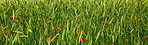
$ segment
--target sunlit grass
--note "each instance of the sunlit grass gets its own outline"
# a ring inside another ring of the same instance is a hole
[[[101,0],[8,0],[0,0],[0,45],[47,45],[45,44],[52,45],[99,45],[108,45],[112,44],[117,45],[148,45],[147,41],[148,39],[148,13],[148,0]],[[59,36],[55,35],[59,33],[60,34]],[[85,40],[84,36],[87,39]],[[86,41],[84,42],[83,42],[84,40]],[[80,33],[82,32],[83,34]],[[51,41],[50,39],[51,37]]]

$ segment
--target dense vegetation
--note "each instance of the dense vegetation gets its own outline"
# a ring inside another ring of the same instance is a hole
[[[52,45],[100,45],[148,45],[148,0],[0,0],[0,45],[47,45],[45,44]]]

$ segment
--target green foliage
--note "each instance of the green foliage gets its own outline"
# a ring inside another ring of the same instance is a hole
[[[148,45],[147,41],[148,39],[148,13],[148,0],[0,0],[0,40],[2,39],[4,40],[0,41],[0,45],[41,45],[48,44],[48,43],[52,45],[81,45],[79,44],[86,45],[108,45],[112,44],[119,45]],[[86,41],[80,43],[80,41],[82,37],[86,37]],[[48,37],[51,37],[51,42],[46,43],[46,41]],[[83,31],[84,34],[78,34],[78,31]],[[61,26],[60,31],[57,31],[57,29],[60,25]],[[17,17],[13,19],[15,20],[10,20],[10,17]],[[7,34],[3,31],[6,30],[10,31]],[[58,33],[60,33],[60,36],[56,37],[57,32]],[[49,21],[51,21],[50,25],[46,23]],[[103,22],[108,22],[108,24],[103,24]],[[137,21],[133,21],[133,19],[137,19]],[[78,29],[79,25],[82,28]],[[136,28],[139,26],[140,26],[140,28]],[[54,27],[53,28],[53,29],[50,28]],[[135,27],[135,29],[132,28]],[[146,38],[143,37],[146,36]],[[138,31],[136,30],[139,29]],[[43,36],[43,41],[42,39]]]

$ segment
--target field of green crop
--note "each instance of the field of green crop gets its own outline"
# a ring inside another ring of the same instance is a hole
[[[0,0],[0,45],[148,45],[148,0]]]

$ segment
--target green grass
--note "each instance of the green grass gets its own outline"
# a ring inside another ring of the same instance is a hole
[[[97,45],[108,45],[112,44],[117,45],[148,45],[148,0],[0,0],[0,40],[2,39],[4,40],[0,41],[0,45],[44,45],[49,44],[44,40],[47,40],[48,37],[51,37],[51,40],[50,45]],[[86,37],[86,41],[84,43],[80,41],[82,37]],[[78,31],[83,31],[84,34],[78,34]],[[10,17],[17,17],[13,20],[10,20]],[[61,26],[60,31],[57,31],[57,29],[60,25]],[[55,35],[60,32],[60,36],[56,37]],[[3,31],[6,30],[10,31],[7,34]],[[49,21],[51,21],[50,25],[46,23]],[[103,22],[108,22],[108,24],[103,24]],[[137,21],[133,21],[133,19],[137,19]],[[79,25],[82,28],[78,29]],[[137,26],[140,26],[140,28],[137,28]],[[50,28],[54,27],[53,28],[53,29]],[[132,28],[135,27],[135,29]],[[143,37],[146,36],[146,38]],[[136,30],[139,29],[138,31]],[[43,36],[43,41],[42,39]]]

